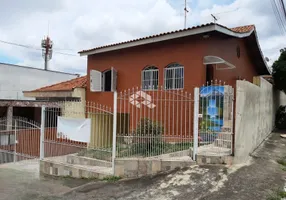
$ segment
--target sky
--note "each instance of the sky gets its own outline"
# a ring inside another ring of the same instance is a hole
[[[35,50],[40,48],[41,41],[45,36],[49,35],[53,42],[54,51],[53,56],[49,64],[49,69],[73,73],[86,74],[86,57],[81,57],[76,53],[81,50],[137,38],[163,32],[175,30],[184,28],[184,0],[111,0],[107,1],[97,0],[83,0],[79,1],[73,0],[27,0],[23,1],[15,0],[0,0],[1,9],[0,16],[0,40],[27,45],[35,47],[35,49],[30,49],[6,44],[0,42],[0,62],[15,64],[40,68],[44,68],[44,63],[41,50]],[[187,16],[187,26],[190,27],[201,24],[212,22],[211,14],[214,14],[218,19],[217,23],[221,24],[228,27],[232,27],[251,24],[255,24],[259,37],[259,41],[265,57],[270,59],[270,65],[276,60],[279,55],[279,49],[286,47],[285,35],[282,34],[278,26],[271,4],[270,0],[188,0],[187,5],[189,12]],[[64,55],[59,53],[64,53],[70,55]]]

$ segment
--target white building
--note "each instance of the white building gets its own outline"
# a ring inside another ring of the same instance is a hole
[[[35,68],[21,66],[8,64],[0,63],[0,99],[15,100],[32,100],[36,98],[23,97],[23,91],[29,91],[49,85],[68,80],[78,77],[80,75],[61,72],[47,70]]]

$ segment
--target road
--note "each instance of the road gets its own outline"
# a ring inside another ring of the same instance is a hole
[[[120,181],[113,183],[97,181],[86,184],[73,182],[73,180],[42,180],[34,182],[32,178],[20,181],[13,181],[9,180],[7,188],[15,188],[5,192],[6,194],[11,193],[21,195],[25,199],[41,199],[72,200],[86,200],[90,199],[99,200],[129,200],[138,199],[142,200],[146,199],[163,200],[183,200],[187,199],[200,200],[229,200],[258,200],[265,199],[276,190],[285,186],[286,171],[282,170],[282,166],[276,162],[279,159],[286,159],[286,139],[282,139],[278,133],[273,133],[269,139],[255,152],[249,162],[242,165],[237,165],[229,167],[223,166],[193,166],[187,169],[177,171],[170,174],[125,181]],[[2,186],[10,176],[13,177],[14,175],[4,172],[0,168],[0,192],[2,196]],[[11,196],[5,196],[10,200]],[[74,187],[78,185],[83,185],[75,188]]]

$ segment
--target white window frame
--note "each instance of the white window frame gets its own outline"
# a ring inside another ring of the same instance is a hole
[[[141,84],[142,90],[147,91],[158,90],[159,86],[159,69],[157,67],[153,66],[149,66],[147,67],[142,70],[141,77]],[[149,86],[147,89],[145,86],[145,82],[147,82],[147,81],[155,85],[149,85]],[[150,79],[146,80],[145,78],[147,73],[150,73]]]
[[[91,70],[90,73],[90,91],[93,92],[113,92],[117,90],[117,72],[112,66],[110,70],[106,70],[103,72],[102,72],[95,70]],[[104,73],[108,72],[106,71],[111,71],[111,91],[104,91],[105,85],[104,86],[105,80],[104,82],[105,77]]]
[[[164,86],[165,90],[175,90],[184,89],[184,74],[185,76],[184,70],[184,66],[181,65],[177,63],[175,63],[167,66],[164,70]],[[181,71],[182,74],[183,72],[183,76],[178,78],[177,76],[176,78],[176,71]],[[167,78],[167,75],[168,71],[172,72],[172,78]],[[170,79],[172,80],[171,87],[169,85],[167,89],[167,81],[171,80]],[[180,87],[176,86],[176,82],[178,85],[182,80],[182,87]]]

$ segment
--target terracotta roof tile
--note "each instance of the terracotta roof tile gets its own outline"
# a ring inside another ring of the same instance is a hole
[[[208,26],[214,25],[216,24],[214,23],[206,23],[208,24],[197,25],[199,26],[194,26],[189,28],[176,30],[174,31],[162,33],[145,37],[140,38],[132,40],[107,45],[101,46],[94,48],[80,51],[79,53],[85,53],[91,51],[114,46],[129,43],[143,40],[157,37],[170,34],[187,31],[191,30]],[[242,26],[233,28],[228,28],[222,25],[218,24],[215,25],[225,28],[234,32],[240,33],[244,33],[249,32],[255,28],[255,26],[253,25]]]
[[[59,91],[70,91],[74,89],[75,88],[86,88],[87,84],[87,76],[84,76],[80,77],[66,81],[55,84],[30,91],[28,92],[42,92]]]
[[[243,26],[231,28],[232,31],[239,33],[244,33],[252,31],[254,28],[255,30],[255,26],[253,25],[245,25],[247,26]]]

